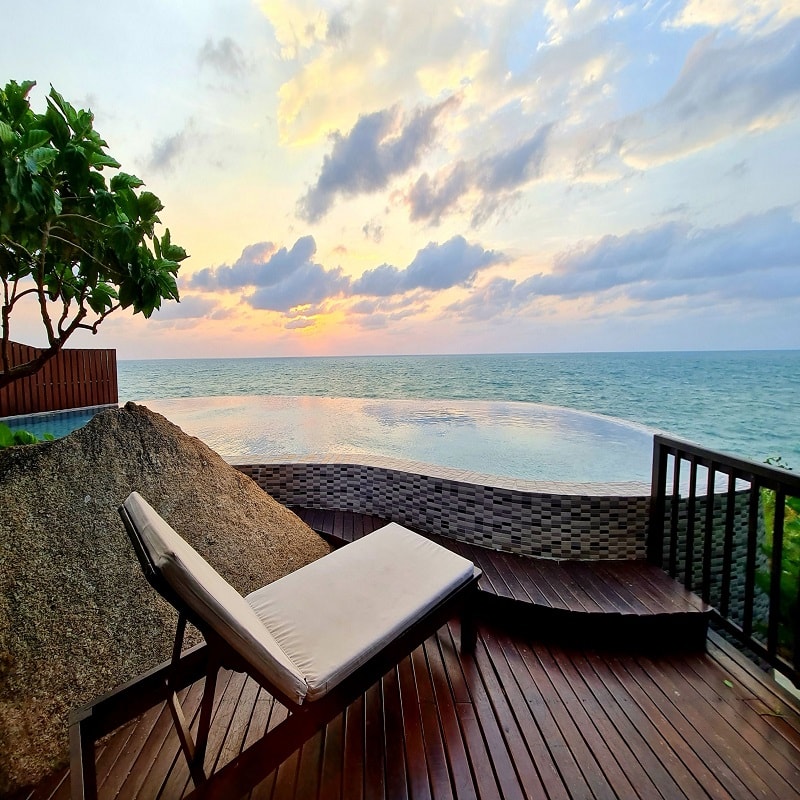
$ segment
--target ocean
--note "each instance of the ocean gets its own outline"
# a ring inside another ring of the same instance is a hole
[[[468,400],[537,403],[604,415],[643,425],[718,451],[759,461],[779,457],[795,469],[800,469],[800,351],[748,351],[740,352],[686,352],[333,357],[140,360],[118,361],[120,401],[245,395],[414,400]]]

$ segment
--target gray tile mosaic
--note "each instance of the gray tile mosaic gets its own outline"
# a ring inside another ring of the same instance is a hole
[[[253,478],[261,487],[284,504],[315,508],[338,509],[378,515],[423,531],[498,549],[541,557],[583,559],[631,559],[644,557],[650,486],[633,484],[589,485],[514,481],[512,485],[500,484],[497,478],[462,472],[421,464],[354,455],[331,462],[323,457],[287,457],[269,464],[249,463],[236,465],[239,470]]]

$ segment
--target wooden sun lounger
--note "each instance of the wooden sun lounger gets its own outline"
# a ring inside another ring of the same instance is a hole
[[[480,573],[471,562],[394,523],[242,598],[233,588],[134,491],[119,510],[148,581],[179,613],[172,660],[72,714],[70,735],[72,798],[97,798],[94,742],[157,703],[167,700],[195,787],[190,797],[233,799],[246,792],[456,613],[462,614],[461,650],[469,653],[475,646],[474,602]],[[290,710],[286,720],[212,775],[207,775],[204,764],[217,676],[220,667],[247,673]],[[205,684],[197,733],[192,736],[176,693],[205,675]],[[206,643],[182,653],[186,622],[198,627]]]

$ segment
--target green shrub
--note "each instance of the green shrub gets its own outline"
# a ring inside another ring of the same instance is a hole
[[[784,509],[783,540],[781,559],[780,590],[778,599],[779,607],[779,648],[784,655],[790,658],[794,648],[794,634],[798,612],[798,588],[800,584],[800,497],[786,497]],[[763,550],[771,562],[773,553],[773,539],[776,499],[775,491],[764,489],[760,492],[765,526]],[[756,577],[759,586],[766,594],[770,592],[770,575],[768,570],[760,570]],[[767,461],[772,465],[790,469],[781,459]]]
[[[34,434],[24,430],[12,431],[5,423],[0,423],[0,449],[20,445],[35,444],[44,441],[52,441],[55,437],[51,434],[45,433],[41,439]]]

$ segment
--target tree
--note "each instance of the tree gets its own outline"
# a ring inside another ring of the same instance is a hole
[[[84,328],[95,333],[104,319],[119,308],[130,308],[147,318],[166,300],[180,300],[176,280],[179,263],[188,256],[183,248],[171,242],[169,229],[159,238],[155,231],[163,205],[153,193],[140,190],[144,183],[137,177],[118,170],[107,184],[103,169],[119,170],[120,164],[105,152],[107,144],[93,128],[93,115],[87,111],[77,111],[51,86],[44,115],[33,112],[27,97],[36,82],[10,82],[0,92],[0,278],[2,282],[2,339],[0,343],[0,388],[33,373],[60,350],[75,331]],[[37,303],[47,338],[47,347],[31,362],[14,366],[10,362],[10,328],[12,312],[25,297]]]

